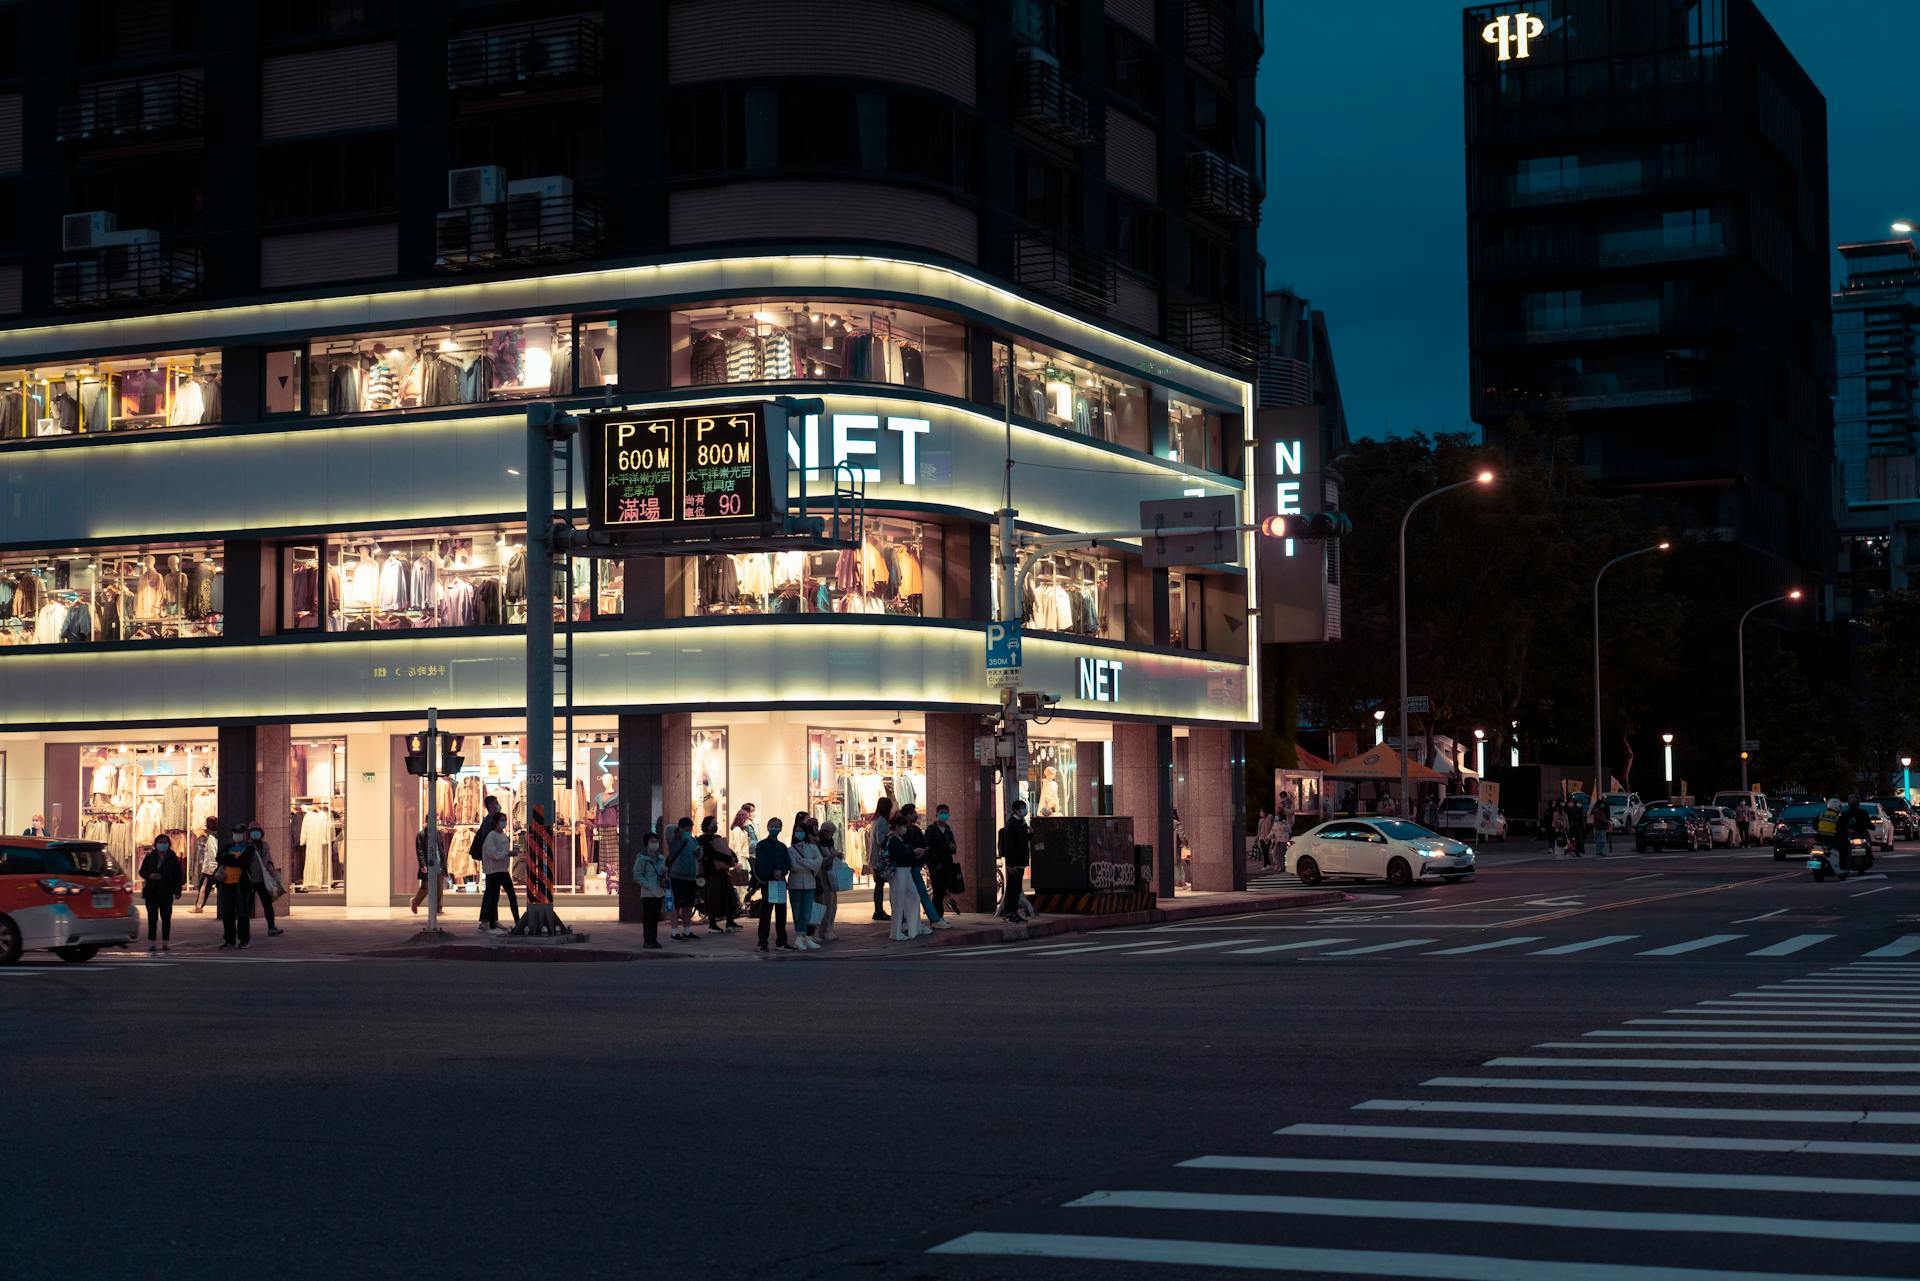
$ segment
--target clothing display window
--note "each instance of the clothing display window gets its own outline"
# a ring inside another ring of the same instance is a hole
[[[599,361],[615,352],[610,324],[578,328],[568,317],[483,326],[455,326],[424,331],[316,341],[309,347],[305,397],[309,414],[332,415],[450,406],[570,394],[577,387],[601,387],[613,381]],[[588,335],[588,341],[575,343],[576,330]]]
[[[943,533],[938,525],[896,519],[868,518],[861,547],[826,551],[798,551],[707,556],[694,559],[687,586],[689,615],[812,613],[884,614],[937,617],[941,614],[940,568]]]
[[[580,321],[574,329],[578,358],[575,388],[582,390],[616,386],[618,382],[618,325],[616,321]],[[555,356],[556,365],[564,363],[571,353],[561,349]]]
[[[1034,738],[1029,741],[1031,768],[1023,784],[1022,795],[1029,803],[1032,813],[1038,817],[1073,816],[1077,814],[1076,797],[1078,743],[1070,740],[1050,740]]]
[[[42,438],[212,424],[223,421],[220,358],[218,351],[130,357],[35,369],[0,370],[0,442]]]
[[[594,598],[594,616],[598,618],[620,618],[624,616],[624,562],[616,559],[592,558],[594,580],[596,584]]]
[[[930,808],[927,795],[925,739],[924,735],[810,728],[808,758],[808,809],[821,822],[832,821],[840,831],[842,847],[857,876],[864,877],[870,822],[882,797],[892,797],[896,808],[910,803],[925,811]]]
[[[692,807],[689,813],[699,831],[703,818],[712,817],[723,827],[730,822],[731,812],[728,797],[728,730],[724,728],[703,728],[692,731]]]
[[[291,800],[288,853],[278,861],[293,890],[304,894],[344,890],[346,815],[346,745],[343,737],[294,741],[291,746],[290,774]]]
[[[1149,397],[1145,385],[1082,358],[1016,343],[1012,345],[1014,413],[1032,421],[1143,452],[1150,450]],[[1007,395],[1009,346],[1004,343],[994,343],[993,403],[1005,409]]]
[[[962,398],[967,389],[966,330],[960,323],[917,312],[862,304],[774,300],[738,302],[673,313],[671,330],[673,385],[680,386],[814,379],[872,382],[919,388]]]
[[[224,598],[221,563],[215,545],[186,545],[121,552],[100,549],[70,553],[37,552],[0,557],[0,645],[70,644],[210,637],[222,635]]]
[[[1125,563],[1117,554],[1095,550],[1053,549],[1035,561],[1033,573],[1027,582],[1022,618],[1030,629],[1121,640],[1128,639],[1128,577]],[[1001,573],[998,533],[993,534],[992,599],[999,600]]]
[[[164,832],[191,868],[190,854],[208,819],[215,816],[217,804],[217,750],[213,744],[166,743],[85,747],[79,752],[78,787],[79,839],[103,842],[123,871],[132,874],[159,834]]]
[[[619,874],[619,813],[617,736],[611,732],[576,732],[569,784],[556,778],[551,829],[554,889],[558,893],[616,894]],[[489,795],[497,798],[508,820],[515,855],[524,854],[528,814],[523,734],[466,735],[464,765],[459,774],[435,780],[435,815],[450,895],[483,893],[484,873],[479,850],[473,846]],[[399,774],[395,787],[394,891],[411,895],[418,882],[414,836],[422,829],[426,798],[426,780]],[[563,734],[554,743],[555,761],[569,760]],[[516,881],[524,891],[524,871],[516,867]],[[403,756],[405,739],[395,740]]]
[[[312,626],[307,620],[324,614],[327,631],[353,631],[492,626],[526,621],[525,548],[507,541],[504,532],[458,536],[354,538],[325,543],[324,573],[319,559],[305,559],[312,547],[291,548],[287,605],[297,626]]]
[[[1173,397],[1169,402],[1169,448],[1172,459],[1197,467],[1218,471],[1224,470],[1225,455],[1222,437],[1222,416],[1197,405]]]

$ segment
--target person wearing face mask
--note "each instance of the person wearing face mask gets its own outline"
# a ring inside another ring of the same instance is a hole
[[[783,822],[776,816],[767,823],[767,835],[753,850],[752,871],[765,890],[764,914],[759,917],[758,938],[758,951],[768,952],[769,925],[777,927],[777,950],[798,950],[788,941],[787,932],[788,891],[787,880],[793,866],[790,852],[785,844],[778,839]]]
[[[217,908],[223,930],[221,949],[237,948],[244,949],[250,945],[250,889],[247,871],[254,861],[246,827],[235,826],[228,841],[217,855]]]
[[[957,838],[950,825],[950,809],[945,803],[936,806],[934,822],[925,829],[925,869],[929,882],[930,900],[943,921],[952,913],[958,910],[951,897],[954,892],[953,874],[957,867]]]
[[[486,812],[474,841],[474,847],[480,851],[484,880],[484,890],[478,927],[479,932],[490,933],[500,930],[498,911],[500,893],[504,891],[515,924],[519,925],[520,917],[516,893],[510,873],[511,857],[511,841],[507,833],[506,819],[497,796],[487,795],[484,802]]]
[[[674,828],[668,832],[667,870],[675,906],[675,926],[669,937],[691,939],[697,937],[694,928],[695,904],[700,892],[699,880],[700,848],[694,837],[692,817],[682,817]]]
[[[634,884],[641,897],[643,912],[643,949],[648,950],[662,950],[658,938],[658,929],[667,888],[667,867],[658,835],[650,832],[646,835],[642,851],[636,855],[633,870]]]
[[[823,910],[823,916],[814,933],[815,940],[822,942],[836,941],[838,937],[833,928],[836,921],[839,886],[836,878],[842,874],[840,869],[846,866],[846,861],[838,845],[838,828],[831,822],[819,823],[814,833],[815,843],[821,852],[822,866],[818,880],[817,895]],[[851,872],[849,868],[846,874],[851,885]]]
[[[1018,922],[1022,919],[1020,910],[1023,897],[1023,881],[1030,858],[1030,833],[1026,821],[1027,808],[1024,801],[1017,801],[1012,807],[1010,817],[999,833],[999,852],[1005,866],[1006,890],[1000,914],[1008,922]]]
[[[217,858],[221,848],[218,818],[210,817],[206,820],[205,829],[198,839],[197,861],[199,874],[196,903],[190,912],[200,915],[217,885],[219,869]]]
[[[171,836],[161,833],[155,840],[139,869],[147,915],[149,945],[148,954],[170,950],[171,917],[174,901],[182,893],[185,883],[184,867],[179,857],[172,849]],[[156,928],[161,946],[156,950]]]
[[[817,950],[821,944],[813,937],[815,929],[812,914],[823,862],[821,852],[814,841],[812,816],[803,811],[796,815],[793,827],[793,841],[789,852],[792,866],[788,879],[796,946],[801,950]]]
[[[272,868],[263,830],[259,823],[249,824],[247,835],[251,861],[247,870],[247,892],[258,901],[267,925],[268,936],[280,936],[285,932],[276,925],[273,904],[277,896],[279,877],[276,869]]]

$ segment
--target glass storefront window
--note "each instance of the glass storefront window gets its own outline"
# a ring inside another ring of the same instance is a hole
[[[188,351],[42,367],[0,370],[0,443],[5,441],[212,424],[223,421],[220,353]]]
[[[576,387],[581,390],[616,386],[618,382],[618,325],[614,320],[579,322],[576,329],[577,365]],[[555,355],[556,365],[563,364],[568,356],[563,350]]]
[[[869,304],[775,301],[739,301],[672,313],[672,382],[676,386],[811,379],[872,382],[919,388],[956,397],[967,395],[966,333],[962,324],[922,313]]]
[[[311,415],[332,415],[460,405],[568,394],[575,389],[576,325],[567,317],[479,326],[454,326],[418,331],[316,340],[308,350],[306,401]],[[604,386],[615,380],[615,348],[611,323],[582,327],[580,386]]]
[[[220,636],[223,625],[223,575],[217,547],[208,543],[132,549],[94,549],[82,552],[37,552],[0,556],[0,645],[92,643]]]
[[[726,728],[693,729],[691,755],[693,785],[689,815],[693,818],[696,832],[700,830],[703,819],[712,817],[723,829],[729,824],[732,814],[728,798],[729,767],[728,732]]]
[[[841,834],[841,847],[857,876],[870,880],[867,868],[868,825],[882,796],[893,798],[896,807],[912,803],[924,809],[928,806],[924,735],[810,728],[808,756],[808,809],[821,822],[833,821]]]
[[[1031,767],[1022,792],[1036,817],[1072,816],[1077,814],[1076,795],[1078,743],[1068,740],[1036,739],[1029,741]]]
[[[1128,579],[1126,563],[1115,553],[1096,550],[1060,549],[1049,551],[1036,561],[1024,602],[1023,620],[1030,629],[1122,640],[1128,639]],[[993,555],[992,569],[993,599],[999,600],[1001,575],[998,532],[992,537]]]
[[[216,748],[211,744],[148,743],[48,748],[48,821],[54,832],[102,842],[121,868],[131,876],[159,833],[166,832],[192,873],[194,840],[217,809]],[[77,823],[54,814],[69,804],[80,817]]]
[[[289,850],[278,862],[295,892],[321,893],[344,889],[346,814],[346,747],[344,738],[296,740],[291,744]]]
[[[1185,464],[1212,470],[1223,470],[1222,415],[1175,398],[1169,400],[1169,437],[1170,457]]]
[[[1148,396],[1145,385],[1082,358],[1016,343],[1012,345],[1014,413],[1036,422],[1144,452],[1149,451]],[[1008,345],[994,344],[994,404],[1005,408],[1008,371]]]
[[[860,549],[733,554],[695,558],[687,585],[689,615],[809,613],[891,614],[933,617],[941,616],[942,530],[935,524],[871,517],[865,523],[865,536]]]

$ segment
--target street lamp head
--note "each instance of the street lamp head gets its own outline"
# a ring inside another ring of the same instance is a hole
[[[1373,718],[1378,722],[1383,722],[1386,716],[1384,708],[1373,712]]]
[[[1663,743],[1669,746],[1674,742],[1674,736],[1672,733],[1663,733],[1661,736]]]
[[[1484,740],[1486,733],[1484,729],[1478,728],[1473,730],[1474,739],[1478,740]]]
[[[1803,594],[1802,589],[1791,589],[1787,595],[1787,599],[1796,601],[1802,598]]]
[[[1669,550],[1671,547],[1671,543],[1667,541],[1664,541],[1656,545],[1658,550],[1663,551]]]
[[[1910,768],[1912,763],[1912,758],[1908,756],[1902,756],[1900,759],[1903,769]]]
[[[1902,235],[1911,235],[1914,230],[1914,226],[1911,222],[1904,220],[1899,220],[1891,224],[1891,229],[1895,234]]]
[[[1491,484],[1495,479],[1495,475],[1493,471],[1489,470],[1482,470],[1475,478],[1476,483],[1484,485]]]

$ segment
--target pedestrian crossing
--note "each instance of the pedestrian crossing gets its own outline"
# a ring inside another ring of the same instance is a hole
[[[1046,941],[943,950],[937,954],[943,963],[967,963],[983,959],[1064,961],[1095,954],[1102,961],[1175,957],[1295,960],[1374,958],[1393,960],[1457,957],[1495,959],[1576,957],[1585,960],[1750,958],[1808,960],[1806,953],[1844,951],[1876,969],[1840,982],[1827,978],[1794,979],[1782,984],[1766,984],[1726,999],[1729,1004],[1788,1009],[1811,1002],[1825,1007],[1837,1002],[1881,1009],[1909,994],[1920,997],[1920,964],[1898,969],[1898,958],[1920,954],[1920,932],[1905,934],[1888,943],[1883,936],[1812,933],[1774,939],[1742,933],[1716,933],[1664,943],[1634,934],[1605,934],[1559,942],[1542,935],[1508,936],[1475,943],[1448,945],[1448,940],[1420,935],[1369,942],[1349,934],[1326,934],[1274,943],[1239,931],[1223,938],[1199,938],[1191,927],[1134,932],[1123,941]],[[1109,930],[1096,937],[1109,940],[1127,932]]]
[[[1908,1031],[1862,1031],[1850,1012],[1781,1020],[1730,1017],[1722,1005],[1705,1001],[1483,1060],[1478,1070],[1425,1078],[1412,1091],[1356,1101],[1348,1118],[1288,1121],[1240,1151],[1201,1153],[1072,1194],[1041,1209],[1009,1211],[931,1247],[930,1254],[1000,1260],[1009,1276],[1015,1259],[1364,1277],[1424,1277],[1471,1281],[1876,1281],[1913,1276],[1920,1223],[1920,1121],[1920,1022]],[[1786,982],[1823,986],[1884,982],[1890,972],[1920,986],[1920,965],[1857,958]],[[1717,944],[1668,954],[1693,956]]]

